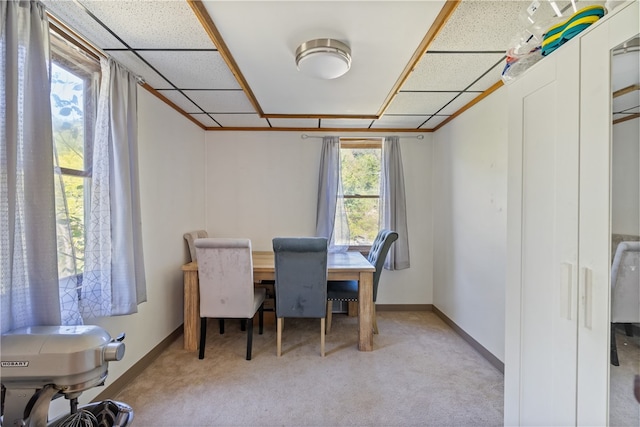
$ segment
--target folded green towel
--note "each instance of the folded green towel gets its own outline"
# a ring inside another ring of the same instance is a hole
[[[605,15],[606,11],[603,6],[595,5],[583,8],[564,21],[549,28],[543,37],[542,46],[542,55],[545,56],[549,54],[582,31]]]

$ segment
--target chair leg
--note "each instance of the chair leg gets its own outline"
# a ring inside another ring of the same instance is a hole
[[[281,355],[282,334],[283,324],[283,318],[277,318],[276,326],[277,332],[277,356],[280,357]]]
[[[263,333],[264,317],[263,319],[264,309],[263,303],[259,308],[259,334],[262,335]]]
[[[203,359],[204,357],[205,350],[206,334],[206,328],[207,318],[205,317],[201,317],[200,338],[199,359]]]
[[[629,337],[632,337],[633,335],[633,327],[631,323],[625,323],[624,326],[626,335]]]
[[[376,316],[375,302],[373,305],[373,332],[374,334],[378,334],[379,333],[377,323],[377,314]]]
[[[240,319],[240,323],[241,331],[245,331],[246,330],[247,320],[248,319]]]
[[[253,319],[243,319],[245,324],[247,325],[247,347],[246,360],[251,360],[252,353],[252,349],[253,327]]]
[[[328,300],[327,303],[326,327],[326,334],[329,334],[331,329],[332,317],[333,300]]]
[[[321,318],[321,357],[325,357],[325,318]]]
[[[220,319],[219,320],[219,328],[220,334],[224,334],[224,319],[222,318]]]
[[[615,335],[615,324],[611,323],[611,348],[610,352],[611,364],[615,366],[619,366],[619,361],[618,357],[617,350]]]

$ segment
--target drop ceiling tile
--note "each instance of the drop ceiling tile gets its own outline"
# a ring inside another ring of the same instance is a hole
[[[257,113],[242,90],[228,91],[225,90],[221,91],[213,90],[207,91],[186,90],[182,92],[207,113]]]
[[[505,60],[500,60],[497,64],[492,67],[487,73],[474,83],[470,86],[469,91],[478,91],[483,92],[496,83],[502,80],[501,75],[505,65]],[[488,71],[484,70],[483,72]]]
[[[426,53],[403,85],[402,90],[440,90],[461,91],[467,88],[477,78],[493,66],[502,58],[505,54],[472,54]]]
[[[480,95],[476,93],[462,93],[462,94],[441,110],[437,114],[445,115],[449,115],[453,114]]]
[[[260,115],[253,113],[255,114],[212,114],[215,120],[223,126],[221,127],[246,127],[269,128],[269,124],[266,119],[258,117]]]
[[[108,55],[125,67],[133,73],[141,77],[151,86],[156,89],[169,89],[173,87],[161,76],[142,60],[130,51],[108,51]]]
[[[372,129],[389,128],[408,128],[417,129],[429,116],[413,116],[393,115],[385,114],[384,116],[374,122],[371,127]]]
[[[368,128],[371,124],[373,120],[371,119],[321,119],[321,127],[324,128]]]
[[[385,114],[405,114],[403,115],[417,114],[427,116],[434,114],[455,97],[460,92],[401,92],[393,99]]]
[[[190,116],[201,123],[205,126],[207,127],[211,127],[220,128],[220,124],[213,120],[209,115],[203,113],[201,114],[190,114]]]
[[[180,89],[240,89],[238,83],[222,58],[219,52],[215,51],[142,51],[138,53],[165,77]]]
[[[81,0],[84,5],[101,20],[109,25],[110,29],[132,48],[161,48],[165,49],[178,48],[216,48],[186,1],[165,0],[143,1],[136,0],[100,1],[93,1]]]
[[[318,128],[318,119],[306,119],[272,118],[268,118],[269,121],[273,127],[284,128]]]
[[[191,101],[181,93],[176,90],[160,90],[159,93],[168,99],[185,112],[189,114],[194,113],[202,113],[202,111]]]
[[[450,116],[448,115],[434,115],[425,123],[419,128],[424,129],[432,129],[436,127]]]
[[[60,1],[46,0],[42,2],[51,14],[77,33],[81,35],[88,41],[100,49],[111,48],[124,48],[125,46],[85,12],[83,8],[72,1]]]
[[[430,46],[428,50],[461,51],[473,50],[478,51],[506,51],[511,41],[526,26],[520,22],[519,16],[521,12],[525,12],[530,3],[526,1],[487,1],[465,0],[460,3],[445,26]]]

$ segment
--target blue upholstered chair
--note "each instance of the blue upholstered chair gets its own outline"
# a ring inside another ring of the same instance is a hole
[[[259,334],[263,334],[263,305],[265,298],[265,289],[254,289],[251,242],[247,239],[211,238],[201,238],[194,241],[198,263],[201,326],[199,360],[204,358],[207,318],[220,318],[220,333],[224,332],[223,319],[228,318],[245,319],[247,326],[247,346],[246,359],[251,361],[253,330],[253,319],[259,311]]]
[[[376,268],[373,277],[373,299],[374,303],[373,308],[373,321],[374,333],[378,334],[378,330],[375,311],[375,304],[380,276],[383,269],[384,263],[392,243],[398,239],[398,232],[382,229],[375,238],[368,256],[368,261]],[[327,285],[327,333],[329,333],[331,328],[333,301],[358,301],[358,281],[329,281]]]
[[[275,255],[275,288],[277,328],[277,356],[281,356],[282,344],[283,319],[288,317],[299,318],[321,318],[321,355],[325,356],[324,345],[327,288],[327,239],[316,237],[301,237],[299,238],[273,238],[273,248]]]

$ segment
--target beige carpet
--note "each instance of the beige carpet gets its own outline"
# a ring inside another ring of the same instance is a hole
[[[636,400],[633,393],[633,383],[635,375],[640,374],[640,336],[636,335],[630,337],[626,336],[623,326],[616,327],[616,339],[620,366],[610,366],[610,426],[614,427],[631,426],[636,427],[640,426],[640,405]]]
[[[374,352],[357,352],[357,319],[335,314],[332,332],[326,338],[326,358],[320,358],[320,321],[315,319],[286,319],[283,335],[283,356],[277,359],[274,323],[267,323],[264,335],[259,336],[255,327],[253,360],[245,361],[246,338],[237,321],[227,321],[225,335],[219,335],[216,321],[209,322],[205,360],[198,360],[197,354],[184,351],[180,337],[139,376],[117,395],[116,399],[131,405],[135,411],[133,426],[426,426],[497,426],[503,424],[503,376],[432,312],[382,312],[378,313],[379,335],[374,336]]]

